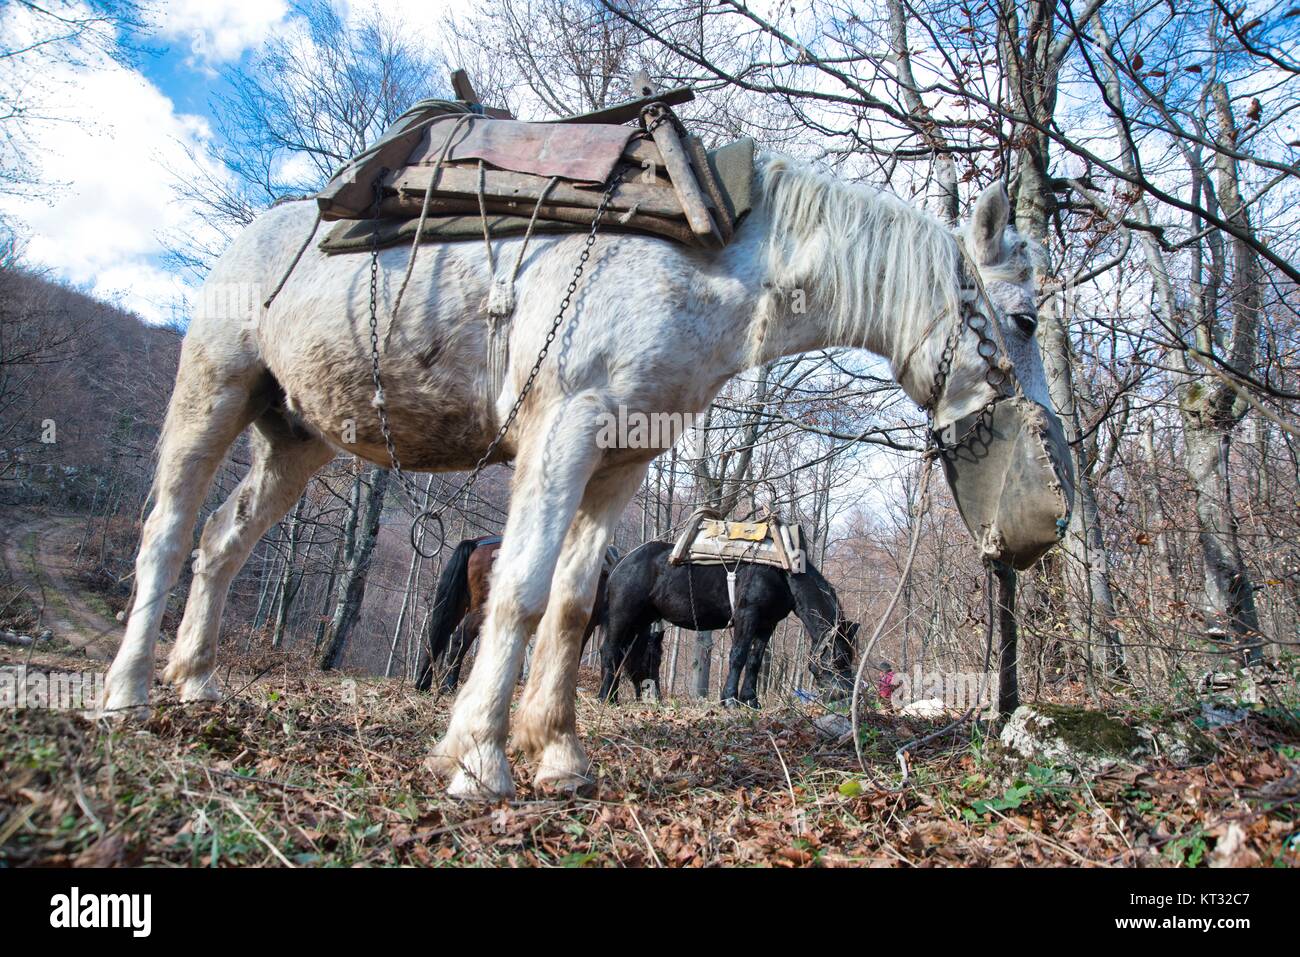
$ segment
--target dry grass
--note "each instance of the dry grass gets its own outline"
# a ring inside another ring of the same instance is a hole
[[[930,743],[912,759],[914,780],[904,791],[876,790],[856,766],[851,745],[834,746],[811,727],[818,710],[803,706],[740,713],[692,703],[603,707],[584,690],[579,719],[598,774],[593,797],[560,801],[536,797],[523,762],[516,763],[517,801],[492,805],[461,804],[445,798],[424,763],[430,743],[446,724],[448,705],[384,680],[318,675],[289,658],[242,661],[225,680],[233,696],[220,706],[181,707],[164,690],[150,719],[138,725],[108,726],[65,711],[11,711],[0,734],[0,860],[12,865],[303,866],[407,865],[542,866],[880,865],[1196,865],[1229,856],[1234,864],[1299,864],[1296,803],[1300,796],[1300,749],[1265,713],[1215,733],[1218,755],[1204,766],[1127,768],[1080,782],[1054,768],[1006,764],[974,728]],[[881,784],[898,782],[895,747],[939,725],[871,714],[863,731],[868,754]],[[81,671],[86,660],[37,654],[32,666]]]

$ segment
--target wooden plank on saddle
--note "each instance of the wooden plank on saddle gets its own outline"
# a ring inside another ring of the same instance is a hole
[[[699,509],[691,515],[686,526],[675,545],[669,557],[669,563],[675,565],[681,564],[685,562],[689,554],[691,544],[694,540],[702,523],[706,520],[709,514],[717,514],[711,510]]]
[[[688,245],[699,246],[699,241],[682,220],[609,209],[601,218],[603,228],[622,228],[646,232]],[[423,196],[405,192],[384,200],[380,208],[380,217],[402,219],[416,219],[422,210]],[[463,197],[435,197],[430,200],[430,216],[479,216],[480,210],[476,196]],[[538,213],[539,220],[571,223],[587,227],[592,223],[595,207],[574,207],[543,204]],[[507,215],[527,218],[532,216],[536,200],[521,201],[486,199],[484,205],[488,215]]]
[[[416,123],[406,131],[378,144],[374,151],[365,153],[342,171],[315,197],[323,219],[327,221],[342,219],[364,219],[371,214],[374,201],[374,182],[370,171],[378,171],[384,168],[393,169],[402,166],[423,137],[427,123]]]
[[[628,101],[602,110],[554,120],[555,123],[607,124],[620,125],[637,118],[646,107],[656,102],[672,105],[679,105],[691,101],[696,97],[691,87],[680,87]]]
[[[725,243],[712,219],[707,205],[693,172],[688,153],[677,132],[674,119],[662,103],[657,103],[646,108],[645,115],[656,144],[659,148],[666,168],[691,230],[704,244],[720,247]]]
[[[476,198],[479,190],[479,171],[477,166],[444,164],[441,168],[430,166],[406,167],[388,175],[384,184],[406,196],[414,195],[421,200],[435,174],[434,196],[468,196]],[[679,219],[683,214],[676,191],[671,186],[626,181],[615,188],[610,205],[615,210],[635,210],[640,213]],[[483,189],[484,199],[537,202],[550,181],[545,177],[494,169],[484,169]],[[597,189],[583,189],[561,179],[546,194],[546,206],[576,207],[593,210],[599,205],[603,193]]]
[[[652,139],[633,139],[625,148],[623,154],[623,159],[645,170],[649,170],[666,183],[668,182],[666,170],[663,162],[662,155]]]

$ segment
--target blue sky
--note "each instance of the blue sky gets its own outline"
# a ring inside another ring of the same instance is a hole
[[[293,27],[287,0],[169,0],[145,4],[146,32],[128,39],[142,50],[123,64],[93,49],[82,51],[76,63],[33,55],[2,66],[9,71],[0,81],[19,91],[27,109],[40,118],[29,124],[27,157],[42,187],[0,197],[0,213],[20,228],[27,262],[96,296],[123,304],[153,323],[184,316],[194,289],[165,264],[166,237],[203,235],[203,223],[172,194],[174,172],[192,169],[191,152],[214,172],[212,98],[222,88],[221,73],[249,58],[270,36]],[[443,10],[468,7],[470,0],[383,0],[384,6],[435,42]],[[41,27],[22,6],[7,5],[0,34],[11,47]],[[354,0],[341,6],[354,11],[374,0]],[[76,1],[51,0],[61,11]]]

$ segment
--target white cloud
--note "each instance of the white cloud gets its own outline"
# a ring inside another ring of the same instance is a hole
[[[195,61],[207,65],[235,60],[246,50],[257,46],[286,18],[288,7],[284,0],[165,0],[156,7],[151,18],[156,25],[156,32],[161,38],[187,44]]]
[[[29,125],[27,154],[42,185],[18,195],[0,196],[0,214],[15,221],[27,238],[26,259],[97,296],[119,302],[151,321],[167,320],[189,296],[186,284],[163,266],[160,234],[167,232],[203,237],[203,225],[172,195],[170,169],[188,169],[187,147],[203,158],[210,131],[204,118],[176,113],[174,104],[142,75],[103,56],[90,55],[89,62],[74,64],[49,60],[28,65],[39,72],[43,82],[27,104],[33,115],[47,118]]]

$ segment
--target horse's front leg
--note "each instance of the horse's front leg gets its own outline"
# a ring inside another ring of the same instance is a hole
[[[744,666],[747,660],[754,630],[746,615],[742,613],[733,617],[733,643],[729,657],[728,673],[724,686],[721,701],[724,706],[732,707],[739,703],[739,687]]]
[[[583,634],[592,611],[609,534],[645,472],[644,462],[610,468],[592,477],[567,537],[552,583],[551,598],[539,630],[531,670],[515,721],[514,743],[538,764],[534,784],[541,790],[577,791],[590,785],[588,758],[578,738],[576,723],[577,674]]]
[[[526,431],[520,444],[508,518],[493,573],[478,653],[468,678],[455,703],[447,731],[433,751],[433,768],[451,777],[448,791],[452,796],[475,799],[514,796],[515,790],[505,751],[511,696],[519,675],[527,639],[536,629],[546,608],[552,578],[561,549],[600,452],[595,444],[596,414],[604,409],[592,395],[584,394],[554,406],[543,427]]]
[[[772,631],[767,629],[753,637],[745,666],[744,674],[739,697],[741,703],[756,709],[760,706],[757,694],[757,686],[759,682],[763,660],[769,643]]]

